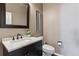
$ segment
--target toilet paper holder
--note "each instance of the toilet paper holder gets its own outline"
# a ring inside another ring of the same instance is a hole
[[[58,46],[62,46],[62,41],[57,41]]]

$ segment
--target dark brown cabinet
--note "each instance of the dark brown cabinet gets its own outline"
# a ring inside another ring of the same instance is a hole
[[[42,40],[35,43],[29,45],[16,50],[12,51],[13,52],[8,52],[5,48],[5,46],[3,50],[3,55],[6,56],[42,56],[42,41]]]

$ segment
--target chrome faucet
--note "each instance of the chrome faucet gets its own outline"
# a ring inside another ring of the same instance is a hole
[[[22,40],[22,35],[18,33],[17,35],[17,39],[19,39],[19,35]]]

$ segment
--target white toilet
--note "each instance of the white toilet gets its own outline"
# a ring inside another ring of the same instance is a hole
[[[55,53],[55,48],[47,44],[44,44],[43,47],[43,56],[50,56]]]

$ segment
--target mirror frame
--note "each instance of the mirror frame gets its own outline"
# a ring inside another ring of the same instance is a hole
[[[1,18],[0,23],[0,28],[29,28],[29,20],[30,8],[29,4],[27,2],[28,7],[27,14],[27,25],[26,26],[24,25],[6,25],[6,3],[0,3],[0,11],[1,13],[0,18],[1,16],[0,20]]]

